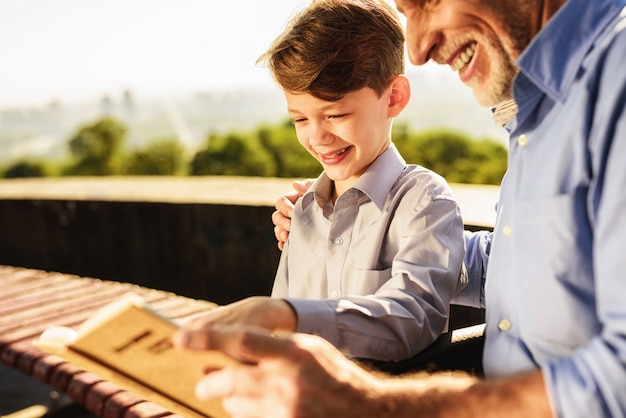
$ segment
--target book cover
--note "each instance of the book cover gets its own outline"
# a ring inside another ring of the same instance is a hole
[[[174,413],[188,417],[210,417],[217,418],[228,417],[221,407],[221,400],[201,401],[194,394],[194,386],[207,371],[218,369],[236,361],[219,352],[182,350],[173,347],[171,340],[179,325],[148,306],[138,295],[130,294],[109,304],[75,330],[63,327],[54,327],[47,330],[33,344],[46,352],[56,355],[77,366],[134,393],[147,400],[158,404]]]

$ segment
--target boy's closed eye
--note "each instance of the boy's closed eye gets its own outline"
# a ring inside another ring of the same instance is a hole
[[[343,113],[339,114],[335,114],[327,115],[326,118],[328,120],[336,120],[344,118],[350,115],[348,114],[350,113]],[[308,121],[308,118],[304,117],[292,117],[292,123],[295,124],[303,123]]]

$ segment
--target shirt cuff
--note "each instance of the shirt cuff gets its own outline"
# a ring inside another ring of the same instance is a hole
[[[338,329],[336,315],[337,300],[322,300],[294,299],[290,298],[285,300],[293,307],[297,315],[297,324],[296,331],[302,333],[317,335],[323,337],[335,346],[338,344]]]

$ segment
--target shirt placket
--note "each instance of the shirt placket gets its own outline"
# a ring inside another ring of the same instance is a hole
[[[328,254],[327,261],[328,297],[335,299],[343,296],[342,279],[346,265],[353,233],[357,202],[358,196],[350,190],[337,199],[332,217],[327,250]]]

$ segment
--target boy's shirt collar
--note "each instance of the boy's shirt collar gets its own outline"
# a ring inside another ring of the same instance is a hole
[[[392,142],[388,149],[375,159],[357,181],[349,190],[356,189],[368,196],[370,200],[374,202],[378,208],[382,211],[388,196],[393,186],[406,167],[406,163]],[[307,192],[303,195],[302,200],[303,207],[307,206],[315,200],[322,209],[326,207],[332,198],[332,180],[323,172]]]

